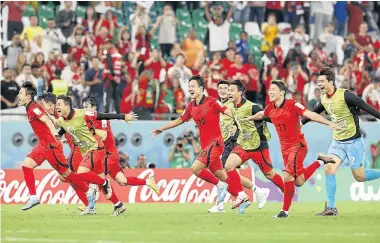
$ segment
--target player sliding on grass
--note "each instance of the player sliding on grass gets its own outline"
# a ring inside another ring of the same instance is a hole
[[[221,121],[220,125],[225,147],[221,158],[223,166],[228,171],[234,169],[239,168],[242,163],[240,162],[238,166],[233,166],[233,168],[227,169],[226,164],[227,158],[231,157],[231,154],[237,145],[237,141],[239,141],[241,132],[238,126],[236,119],[236,109],[234,104],[235,100],[231,100],[229,96],[230,94],[229,90],[230,84],[228,81],[222,80],[218,82],[218,89],[219,101],[223,103],[227,107],[231,110],[235,119],[232,118],[226,115],[221,115]],[[241,180],[243,187],[247,188],[255,193],[255,198],[259,204],[259,208],[263,208],[265,206],[267,198],[269,194],[269,189],[265,188],[265,189],[258,187],[248,178],[244,176],[240,175]],[[224,207],[224,201],[220,202],[217,200],[216,204],[207,211],[213,213],[221,212],[225,212]],[[250,201],[248,201],[239,206],[238,214],[243,214],[246,208],[250,205]],[[236,104],[240,104],[240,100],[239,102]],[[282,180],[280,176],[281,182]]]
[[[284,99],[287,89],[285,83],[282,81],[273,80],[271,83],[268,93],[271,103],[267,105],[264,111],[261,111],[243,120],[262,120],[269,117],[274,125],[278,134],[281,146],[281,150],[285,166],[283,173],[284,185],[284,192],[283,207],[279,214],[275,215],[274,218],[287,218],[289,209],[291,205],[295,190],[295,186],[302,186],[323,163],[335,163],[330,160],[324,160],[324,158],[320,157],[308,167],[304,168],[303,163],[307,153],[307,143],[301,131],[300,116],[306,117],[314,121],[327,125],[332,129],[342,129],[337,125],[327,120],[319,114],[309,111],[302,105],[291,100]]]
[[[65,95],[61,95],[57,97],[56,111],[59,117],[58,122],[61,127],[58,135],[62,135],[67,132],[73,139],[75,144],[79,146],[82,154],[84,158],[78,168],[78,174],[85,173],[92,171],[101,176],[104,177],[104,167],[103,163],[106,156],[103,143],[100,137],[96,133],[95,129],[90,126],[97,120],[115,119],[129,121],[136,120],[137,116],[134,114],[117,114],[99,113],[87,111],[80,109],[73,109],[71,98]],[[84,215],[87,214],[95,214],[96,212],[94,205],[90,205],[80,214]],[[111,191],[112,192],[106,195],[106,199],[110,199],[116,205],[119,201],[119,200],[115,193]],[[105,179],[107,185],[110,189],[111,187],[109,179]],[[91,132],[88,127],[91,127]]]
[[[123,172],[119,164],[120,158],[118,150],[115,144],[115,141],[109,120],[96,120],[93,125],[96,130],[102,130],[106,132],[106,137],[104,141],[104,147],[106,152],[106,156],[104,162],[104,174],[109,175],[121,186],[135,186],[146,185],[149,187],[157,194],[159,193],[159,189],[153,177],[146,179],[142,179],[135,177],[126,177]],[[96,97],[92,95],[88,95],[82,102],[84,110],[90,112],[96,112],[98,102]],[[117,216],[125,211],[126,209],[122,203],[119,200],[115,205],[113,215]]]
[[[238,172],[235,170],[226,173],[223,167],[220,157],[223,153],[224,145],[220,128],[220,113],[233,117],[232,112],[220,102],[211,97],[207,97],[203,94],[204,88],[204,81],[202,77],[198,75],[190,78],[188,85],[192,101],[180,117],[161,128],[153,131],[151,136],[154,138],[159,134],[166,130],[176,127],[188,121],[192,118],[198,127],[200,135],[200,141],[202,150],[192,165],[193,173],[204,180],[217,186],[218,190],[218,200],[223,201],[226,194],[226,182],[228,185],[228,191],[236,198],[232,208],[236,208],[249,199],[247,195],[243,190]],[[219,181],[216,177],[220,179]]]
[[[353,177],[360,182],[374,180],[380,178],[380,171],[376,170],[364,169],[365,155],[365,151],[361,132],[360,131],[359,118],[360,110],[363,110],[380,120],[380,113],[366,103],[360,98],[347,89],[337,89],[335,83],[335,72],[330,68],[326,67],[320,70],[317,84],[323,94],[321,101],[313,110],[318,113],[326,111],[333,122],[340,125],[346,129],[342,130],[337,130],[333,132],[333,140],[328,151],[328,155],[322,155],[324,160],[329,160],[334,161],[334,163],[326,165],[325,169],[326,179],[326,187],[328,201],[326,209],[318,214],[320,216],[334,216],[338,214],[335,203],[336,183],[336,179],[335,175],[342,162],[351,167]],[[305,118],[301,123],[305,124],[310,120]]]
[[[63,147],[61,142],[56,137],[57,134],[53,122],[49,119],[48,115],[41,105],[34,101],[37,90],[31,82],[25,82],[19,92],[18,97],[19,106],[25,106],[26,108],[28,119],[33,130],[39,141],[37,145],[33,149],[27,156],[22,166],[25,181],[29,191],[30,197],[27,203],[21,210],[27,210],[39,204],[40,202],[36,192],[35,181],[33,169],[40,165],[46,160],[50,163],[53,168],[63,177],[86,193],[89,206],[95,206],[95,198],[93,190],[91,190],[85,182],[97,184],[103,186],[105,195],[109,195],[113,192],[107,181],[101,178],[92,172],[85,173],[80,175],[71,172],[63,152]]]

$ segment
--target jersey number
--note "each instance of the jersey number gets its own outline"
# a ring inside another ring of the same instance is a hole
[[[205,119],[203,118],[201,118],[196,121],[196,122],[198,126],[206,125],[205,124]]]
[[[276,125],[282,133],[282,131],[286,131],[286,127],[285,124],[276,124]]]

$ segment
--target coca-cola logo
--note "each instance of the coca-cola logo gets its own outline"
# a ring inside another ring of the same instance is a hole
[[[143,171],[137,170],[130,170],[125,174],[136,176],[140,178],[148,178],[155,175],[157,183],[160,188],[160,194],[156,195],[148,186],[134,186],[122,187],[113,183],[114,190],[121,200],[129,203],[152,202],[174,202],[187,203],[191,202],[200,203],[211,203],[215,201],[217,196],[217,188],[192,174],[187,169],[179,170],[156,170],[148,169]],[[56,171],[40,170],[35,170],[36,180],[36,192],[40,199],[41,203],[52,204],[76,204],[80,202],[74,190],[66,183],[61,182]],[[25,203],[29,197],[29,192],[27,187],[23,178],[23,174],[21,170],[14,170],[8,171],[0,170],[0,198],[2,202],[7,204],[14,203]],[[108,202],[102,195],[98,202],[103,203]],[[230,201],[229,193],[224,201]]]

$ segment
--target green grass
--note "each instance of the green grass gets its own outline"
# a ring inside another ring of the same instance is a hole
[[[89,216],[79,216],[75,205],[40,205],[26,212],[21,211],[22,205],[2,205],[1,214],[1,242],[13,242],[90,243],[94,242],[101,243],[181,243],[198,242],[202,243],[269,242],[291,243],[300,242],[305,243],[356,242],[379,242],[380,203],[367,203],[339,202],[339,209],[340,215],[336,217],[318,217],[314,216],[324,205],[320,203],[294,203],[289,219],[272,219],[271,217],[279,211],[281,204],[277,203],[268,203],[264,209],[258,211],[257,204],[253,204],[247,211],[246,215],[237,215],[226,205],[227,212],[223,214],[208,214],[207,209],[212,205],[204,204],[135,204],[127,205],[127,212],[118,217],[110,216],[113,208],[110,204],[97,205],[98,214]]]

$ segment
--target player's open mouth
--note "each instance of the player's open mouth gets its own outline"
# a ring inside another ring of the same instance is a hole
[[[61,113],[61,109],[59,109],[57,108],[56,110],[59,115]]]
[[[190,91],[189,93],[192,95],[194,95],[194,92]]]

